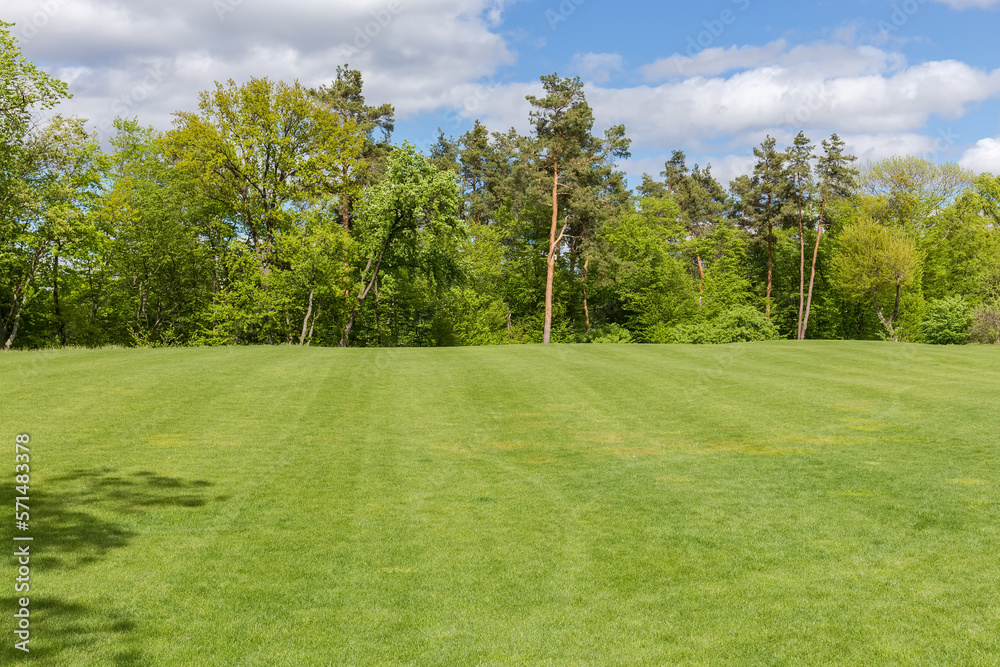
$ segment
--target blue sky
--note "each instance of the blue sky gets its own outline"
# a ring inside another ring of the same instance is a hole
[[[170,127],[171,112],[196,106],[196,93],[218,80],[268,76],[315,85],[332,79],[337,65],[347,62],[364,72],[370,101],[395,103],[399,118],[396,136],[428,147],[439,127],[456,136],[481,117],[492,130],[529,130],[526,94],[537,92],[541,74],[579,75],[583,79],[600,128],[624,122],[633,141],[633,158],[623,165],[634,179],[643,172],[657,173],[673,149],[684,149],[692,163],[710,164],[723,182],[750,168],[752,148],[769,134],[786,144],[800,128],[817,142],[836,130],[862,158],[876,159],[897,153],[917,154],[938,161],[957,161],[977,171],[1000,172],[1000,54],[994,45],[1000,22],[1000,0],[854,0],[812,3],[753,0],[714,0],[699,3],[580,0],[341,0],[327,4],[311,0],[177,0],[169,5],[151,0],[7,0],[0,18],[16,22],[24,53],[70,83],[75,98],[63,110],[88,117],[103,132],[115,115],[128,115],[162,128]]]

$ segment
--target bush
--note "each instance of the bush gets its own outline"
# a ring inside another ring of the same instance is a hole
[[[931,301],[928,305],[923,324],[924,339],[927,343],[944,345],[953,344],[959,345],[967,343],[973,319],[969,303],[961,296],[953,296]]]
[[[679,325],[669,329],[659,329],[653,334],[657,340],[651,342],[696,344],[720,344],[772,340],[779,338],[779,333],[776,326],[758,311],[748,306],[736,306],[709,321],[699,323]]]
[[[602,324],[594,327],[588,332],[584,338],[585,342],[604,344],[628,344],[633,342],[633,338],[631,332],[617,324]]]
[[[986,344],[1000,344],[1000,302],[995,303],[986,303],[979,305],[972,314],[972,322],[970,333],[970,339],[975,342]]]

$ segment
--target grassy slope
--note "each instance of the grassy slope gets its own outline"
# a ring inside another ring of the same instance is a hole
[[[48,665],[385,664],[819,663],[1000,663],[1000,355],[996,349],[816,342],[703,347],[571,346],[431,350],[343,350],[290,348],[67,351],[0,355],[2,456],[0,469],[12,470],[14,433],[32,435],[34,663]],[[0,479],[1,502],[12,508],[13,474]],[[10,615],[4,613],[2,657],[11,660]],[[10,592],[14,576],[10,558],[2,561],[0,584]]]

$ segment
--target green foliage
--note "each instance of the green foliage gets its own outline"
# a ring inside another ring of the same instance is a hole
[[[689,324],[683,324],[668,328],[658,326],[650,336],[650,342],[692,344],[726,344],[730,343],[774,340],[779,338],[779,330],[764,314],[748,306],[737,306],[721,313],[715,319]]]
[[[704,267],[705,277],[701,286],[703,290],[699,295],[701,305],[699,311],[702,317],[711,319],[720,313],[736,306],[749,305],[754,297],[753,292],[754,288],[748,266],[748,248],[751,240],[741,231],[729,225],[721,224],[697,241],[698,252]]]
[[[102,231],[96,225],[91,212],[99,195],[102,175],[106,165],[96,137],[86,131],[82,120],[57,115],[25,143],[25,169],[21,175],[16,209],[12,209],[2,228],[3,243],[0,247],[0,273],[5,279],[3,293],[0,297],[0,334],[7,349],[11,348],[18,335],[22,316],[52,289],[50,322],[55,323],[60,344],[66,344],[67,303],[60,302],[59,280],[64,271],[60,263],[77,264],[80,269],[92,268],[102,240]],[[35,334],[32,345],[43,344]]]
[[[9,30],[14,25],[0,20],[0,346],[7,350],[14,346],[24,317],[37,320],[31,312],[40,288],[41,275],[54,256],[50,252],[55,245],[57,254],[63,241],[82,239],[79,203],[94,190],[95,179],[90,178],[95,144],[87,139],[80,123],[58,117],[38,131],[32,133],[32,116],[40,111],[50,109],[68,96],[66,84],[50,76],[25,58]],[[47,345],[45,334],[32,337],[31,346]],[[74,185],[80,188],[80,193],[70,191]]]
[[[915,243],[901,232],[877,224],[868,219],[864,218],[847,227],[839,237],[839,245],[833,268],[836,282],[840,290],[850,298],[871,303],[888,334],[895,340],[899,336],[892,325],[900,312],[902,291],[917,279],[920,268],[920,259]],[[891,310],[887,312],[886,303],[892,303]]]
[[[545,298],[543,328],[543,343],[552,342],[556,266],[564,244],[569,246],[571,274],[576,264],[582,261],[585,273],[590,257],[587,246],[594,241],[604,220],[609,214],[608,205],[621,205],[627,201],[624,185],[624,176],[616,170],[614,159],[629,157],[630,140],[626,138],[624,125],[607,128],[603,140],[592,134],[594,118],[583,91],[583,82],[578,78],[563,78],[553,74],[541,77],[546,94],[544,98],[526,96],[533,108],[530,115],[536,134],[528,148],[540,192],[549,192],[548,205],[551,213],[546,256]],[[561,196],[566,202],[560,209]]]
[[[642,340],[646,339],[645,331],[658,325],[669,324],[692,314],[696,308],[695,283],[677,256],[672,241],[685,236],[685,229],[679,218],[681,209],[670,199],[646,198],[641,201],[638,211],[625,214],[608,222],[602,233],[602,238],[612,250],[613,256],[605,270],[614,286],[613,291],[624,312],[625,326]]]
[[[967,270],[971,272],[972,289],[968,290],[982,300],[989,302],[1000,302],[1000,222],[994,222],[988,226],[988,232],[983,234],[976,256],[970,262],[970,266]],[[981,211],[986,215],[1000,221],[1000,210],[992,211],[991,207]],[[1000,189],[1000,177],[990,184]]]
[[[471,346],[500,345],[514,342],[512,327],[508,328],[508,320],[509,312],[502,300],[490,294],[466,287],[455,287],[448,294],[443,307],[451,326],[451,331],[454,338],[454,344]]]
[[[757,262],[758,272],[758,283],[763,286],[763,300],[767,317],[771,315],[773,299],[774,259],[776,239],[775,230],[787,226],[790,222],[784,210],[794,199],[795,183],[789,179],[786,164],[790,154],[777,151],[774,137],[767,136],[760,146],[754,148],[754,154],[757,159],[752,175],[739,177],[733,181],[731,188],[734,196],[733,212],[736,223],[753,238],[766,261]]]
[[[931,217],[952,203],[975,182],[973,173],[953,163],[936,164],[922,158],[911,156],[893,156],[867,165],[861,172],[861,190],[883,202],[881,208],[876,215],[876,219],[902,229],[915,238],[924,232]]]
[[[107,187],[93,211],[100,227],[108,237],[100,254],[106,282],[100,299],[108,305],[106,339],[121,344],[132,342],[143,345],[188,344],[196,341],[219,282],[216,261],[235,233],[220,214],[219,206],[201,195],[196,183],[179,170],[172,169],[164,154],[161,134],[136,122],[118,119],[115,123],[117,133],[111,140],[110,169]]]
[[[0,52],[0,338],[4,346],[264,344],[395,346],[482,345],[610,339],[728,341],[793,337],[946,341],[961,338],[950,304],[962,296],[973,311],[973,338],[993,341],[993,304],[1000,303],[1000,179],[901,155],[869,165],[860,178],[836,133],[823,143],[820,155],[802,132],[784,150],[769,136],[755,150],[755,168],[723,189],[708,166],[687,166],[684,151],[674,151],[657,180],[645,175],[634,197],[615,162],[628,155],[629,143],[622,125],[595,136],[596,119],[579,78],[542,77],[544,96],[529,96],[533,133],[491,133],[481,121],[457,139],[442,134],[427,159],[408,144],[393,148],[394,107],[366,105],[361,71],[338,66],[336,80],[317,89],[262,78],[219,84],[199,96],[197,112],[176,114],[175,128],[164,135],[120,118],[107,155],[78,119],[55,118],[29,130],[31,115],[65,98],[66,87],[24,59],[6,24],[1,24]]]
[[[629,330],[617,324],[612,323],[599,325],[591,329],[584,338],[584,342],[599,344],[628,344],[634,342],[633,337]]]
[[[22,55],[15,38],[8,30],[15,24],[0,21],[0,149],[8,160],[11,156],[11,151],[21,144],[27,135],[30,127],[32,114],[37,111],[51,109],[64,99],[70,97],[67,84],[49,75]]]
[[[925,342],[933,344],[965,344],[968,340],[973,319],[970,304],[961,296],[956,295],[928,302],[923,325],[923,333]]]
[[[365,104],[362,73],[345,66],[338,66],[336,79],[329,85],[310,91],[330,112],[339,118],[342,124],[350,124],[354,129],[354,134],[364,136],[360,157],[352,150],[338,152],[333,157],[332,171],[337,175],[330,183],[331,193],[337,196],[343,229],[349,229],[357,199],[365,188],[379,179],[384,172],[385,160],[391,149],[389,140],[395,124],[395,112],[392,105],[386,103],[376,107]]]
[[[457,248],[465,230],[458,216],[458,188],[454,173],[439,171],[407,141],[402,146],[393,150],[388,159],[384,178],[367,190],[359,207],[351,261],[352,269],[348,278],[351,313],[341,338],[340,346],[347,345],[360,308],[384,276],[392,277],[402,286],[424,285],[439,296],[458,279]],[[429,325],[435,318],[429,313],[414,320],[421,326]],[[422,335],[415,340],[421,344],[432,339]]]
[[[343,122],[319,100],[300,85],[254,78],[240,86],[231,80],[225,85],[217,83],[215,90],[202,92],[199,97],[199,113],[177,112],[175,128],[167,137],[168,154],[177,161],[177,166],[197,179],[207,196],[227,208],[230,215],[248,239],[250,247],[262,257],[262,268],[272,264],[276,234],[292,228],[296,209],[309,206],[324,195],[350,188],[352,175],[361,165],[366,136],[360,127],[352,121]],[[345,177],[344,166],[350,166]]]
[[[984,344],[995,344],[1000,345],[1000,302],[993,301],[979,304],[972,313],[972,322],[969,335],[971,341]]]

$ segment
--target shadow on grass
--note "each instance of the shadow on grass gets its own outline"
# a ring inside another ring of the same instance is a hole
[[[31,487],[32,513],[31,533],[36,536],[38,552],[37,566],[45,568],[75,568],[97,561],[112,550],[126,547],[137,534],[129,526],[131,518],[146,511],[171,507],[184,508],[202,507],[209,502],[208,493],[211,483],[199,480],[192,481],[145,472],[122,474],[108,468],[75,471],[49,480],[43,486]]]
[[[211,494],[211,482],[163,476],[152,472],[122,473],[110,468],[76,470],[30,487],[30,531],[21,535],[31,535],[31,570],[48,573],[83,568],[104,558],[114,551],[128,547],[139,534],[135,528],[138,517],[147,512],[196,509],[227,498]],[[28,660],[36,665],[72,661],[73,656],[93,655],[96,646],[104,653],[114,646],[107,658],[115,665],[150,664],[139,647],[129,638],[137,620],[115,608],[114,599],[108,599],[96,606],[55,598],[32,586],[31,596],[32,642]],[[4,483],[0,496],[4,496],[4,506],[14,507],[14,488]],[[0,598],[3,609],[13,613],[17,597]],[[9,656],[20,652],[7,645],[0,652]],[[11,544],[11,528],[6,528],[6,542]],[[25,659],[23,655],[12,655],[14,660]],[[12,664],[1,658],[1,664]]]
[[[1,648],[0,664],[22,665],[70,664],[75,656],[89,656],[94,659],[99,646],[115,645],[117,649],[108,654],[105,664],[126,667],[152,664],[128,634],[135,628],[135,622],[130,616],[112,609],[102,609],[43,595],[33,599],[31,607],[31,629],[30,650],[27,654],[12,646],[13,640]],[[16,608],[17,598],[13,597],[0,598],[3,610],[12,610]]]

